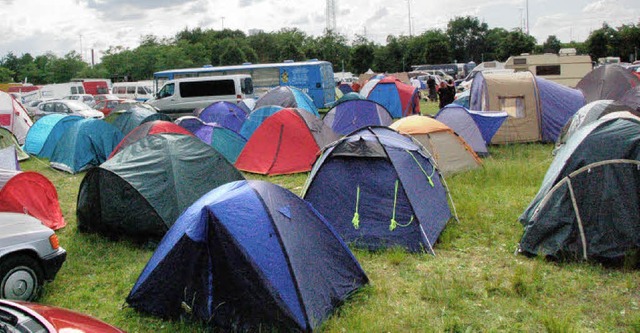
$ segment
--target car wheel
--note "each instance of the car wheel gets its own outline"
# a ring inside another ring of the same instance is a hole
[[[7,257],[0,262],[0,297],[7,299],[30,301],[36,298],[40,290],[43,279],[43,272],[38,261],[29,255],[19,254]]]

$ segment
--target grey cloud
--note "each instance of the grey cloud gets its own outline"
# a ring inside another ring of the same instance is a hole
[[[183,8],[197,0],[189,0],[177,3],[175,0],[140,0],[136,1],[126,0],[113,0],[106,2],[101,2],[94,0],[88,0],[86,3],[88,8],[96,10],[102,18],[108,21],[132,21],[147,17],[146,11],[154,9],[171,9],[175,7],[181,7]]]
[[[297,26],[301,25],[305,25],[310,23],[310,19],[308,17],[304,16],[300,17],[291,21],[290,20],[290,24]]]
[[[389,14],[389,12],[387,8],[386,7],[382,7],[375,12],[374,15],[367,19],[366,22],[367,25],[374,23],[379,20],[383,18]]]
[[[255,4],[263,2],[265,0],[240,0],[239,2],[239,6],[242,7],[246,7],[251,6]]]

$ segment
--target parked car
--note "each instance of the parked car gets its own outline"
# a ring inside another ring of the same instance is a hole
[[[53,114],[62,114],[77,115],[86,118],[95,118],[100,119],[104,118],[104,114],[79,101],[73,100],[50,100],[39,104],[34,115],[34,121],[46,115]]]
[[[51,99],[38,99],[34,100],[25,104],[24,105],[26,110],[29,115],[29,116],[33,117],[35,114],[37,110],[37,106],[42,102],[50,100]]]
[[[53,230],[42,224],[40,220],[26,214],[3,212],[0,215],[0,298],[29,301],[36,298],[45,281],[52,281],[62,266],[66,258],[66,250],[59,246],[58,239]]]
[[[95,95],[94,98],[95,102],[97,103],[104,100],[117,100],[122,98],[112,94],[97,94],[99,95]]]
[[[17,302],[5,300],[0,300],[0,332],[50,333],[64,332],[83,333],[125,333],[120,329],[95,318],[73,311],[57,307],[25,302]]]
[[[90,106],[92,106],[95,104],[95,100],[93,95],[87,94],[76,94],[72,95],[65,96],[61,99],[72,100],[77,100],[82,102]]]
[[[97,103],[93,108],[103,113],[105,117],[109,115],[114,108],[121,104],[130,104],[139,103],[139,102],[135,100],[123,99],[116,99],[114,100],[110,99],[106,99]]]

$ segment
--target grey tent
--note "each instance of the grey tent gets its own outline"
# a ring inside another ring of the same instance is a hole
[[[558,152],[546,174],[539,192],[519,219],[525,229],[519,246],[522,253],[533,255],[543,255],[559,259],[578,259],[616,262],[624,259],[627,253],[640,249],[640,121],[624,118],[598,120],[577,131]]]
[[[582,91],[585,97],[587,103],[598,100],[607,99],[616,100],[620,98],[629,90],[640,85],[640,79],[636,76],[628,69],[616,64],[610,64],[601,66],[596,68],[583,77],[578,83],[576,88]]]

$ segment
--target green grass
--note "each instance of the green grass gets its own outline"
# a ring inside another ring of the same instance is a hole
[[[324,332],[634,332],[640,332],[640,275],[637,271],[605,268],[597,264],[577,263],[561,264],[513,255],[523,229],[517,219],[536,193],[551,160],[552,145],[539,144],[515,144],[490,148],[491,156],[483,160],[483,168],[449,177],[447,180],[460,222],[451,221],[435,246],[436,256],[425,254],[411,254],[397,249],[375,252],[354,249],[355,254],[371,280],[370,284],[347,301],[320,329]],[[152,254],[152,249],[126,242],[113,242],[99,236],[77,232],[75,213],[77,192],[84,173],[73,176],[55,171],[42,162],[33,158],[20,164],[23,169],[41,172],[56,185],[67,227],[58,231],[60,242],[68,251],[68,258],[55,281],[46,286],[40,302],[74,309],[97,317],[131,332],[204,332],[210,330],[197,323],[164,320],[140,314],[124,306],[124,301],[140,272]],[[308,174],[267,177],[246,174],[248,178],[271,181],[299,194]],[[424,102],[423,113],[434,114],[438,107]]]

